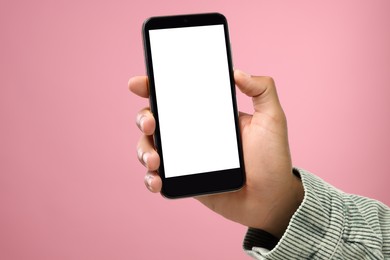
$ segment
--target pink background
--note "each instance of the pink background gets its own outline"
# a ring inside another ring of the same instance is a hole
[[[281,101],[288,116],[290,140],[294,164],[311,171],[343,190],[381,200],[390,206],[389,186],[390,108],[390,2],[386,0],[346,1],[155,1],[136,0],[117,1],[40,1],[2,0],[0,6],[0,259],[247,259],[240,246],[246,229],[211,212],[193,199],[170,201],[147,191],[143,185],[144,168],[140,166],[136,157],[136,143],[140,134],[134,123],[136,112],[148,102],[129,94],[126,82],[131,75],[145,74],[140,32],[143,19],[155,15],[217,11],[226,15],[229,21],[235,66],[254,74],[273,76],[276,80]],[[248,98],[238,95],[240,109],[250,113],[252,104]]]

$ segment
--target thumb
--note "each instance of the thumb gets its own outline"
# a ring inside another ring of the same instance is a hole
[[[261,76],[251,76],[239,70],[235,70],[234,73],[235,82],[240,91],[250,97],[252,97],[255,112],[270,112],[273,114],[282,111],[279,101],[274,81],[271,77]]]

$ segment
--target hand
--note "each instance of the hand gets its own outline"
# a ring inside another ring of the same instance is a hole
[[[303,199],[303,188],[301,182],[292,172],[292,163],[289,149],[286,118],[279,102],[273,78],[265,77],[251,76],[236,70],[234,75],[236,84],[242,92],[252,98],[254,110],[253,115],[241,113],[239,119],[243,145],[244,160],[246,173],[246,184],[240,191],[195,197],[202,203],[217,213],[231,220],[249,227],[258,228],[266,231],[277,237],[281,237],[288,225],[290,218],[299,206]],[[154,148],[153,135],[156,123],[152,114],[148,108],[144,108],[138,113],[136,122],[143,134],[140,139],[137,148],[139,161],[149,170],[145,176],[145,184],[151,192],[160,192],[162,185],[161,179],[157,172],[160,162],[160,158]],[[147,77],[134,77],[129,80],[129,89],[137,95],[145,98],[149,97]]]

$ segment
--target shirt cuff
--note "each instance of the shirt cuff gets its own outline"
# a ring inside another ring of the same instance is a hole
[[[268,251],[273,249],[277,244],[279,241],[279,239],[271,234],[263,230],[254,228],[248,228],[248,230],[245,236],[244,242],[243,245],[244,250],[252,250],[253,247],[258,247],[263,248],[268,250]]]
[[[294,169],[294,173],[299,175],[302,181],[305,193],[303,201],[291,219],[287,229],[282,237],[273,248],[266,248],[264,245],[272,245],[273,241],[268,244],[261,242],[270,237],[262,232],[257,232],[254,230],[249,229],[244,241],[244,248],[248,254],[259,259],[306,259],[315,257],[328,259],[330,255],[322,255],[322,247],[332,248],[336,248],[341,238],[342,231],[345,218],[344,213],[343,199],[339,191],[319,178],[306,171],[299,169]],[[250,241],[261,241],[256,245]]]

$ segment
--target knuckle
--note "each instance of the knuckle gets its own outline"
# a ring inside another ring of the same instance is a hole
[[[265,83],[267,86],[267,87],[271,88],[275,88],[275,82],[273,78],[269,76],[264,76],[264,78],[263,78]]]

